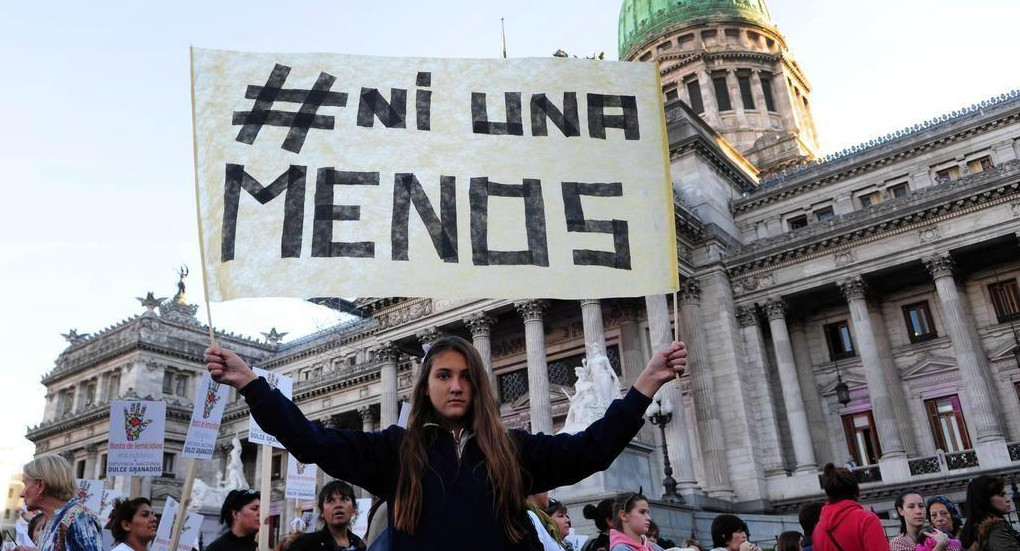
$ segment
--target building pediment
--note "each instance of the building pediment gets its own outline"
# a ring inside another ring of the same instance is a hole
[[[842,379],[849,389],[864,388],[867,384],[865,379],[854,374],[847,373],[849,374],[842,375]],[[836,395],[836,387],[839,381],[835,377],[833,380],[827,384],[821,385],[821,394],[825,396]]]
[[[955,358],[950,357],[933,355],[924,353],[917,362],[901,370],[903,381],[928,377],[933,375],[957,370],[957,364]]]
[[[1008,342],[1005,344],[998,347],[989,354],[989,358],[992,362],[1003,361],[1013,361],[1015,360],[1018,347],[1017,343],[1015,342]]]

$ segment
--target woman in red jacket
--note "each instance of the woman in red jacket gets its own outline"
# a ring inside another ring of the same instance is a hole
[[[888,551],[890,548],[880,521],[874,513],[864,509],[857,500],[859,496],[859,486],[852,472],[845,468],[837,468],[830,462],[824,468],[821,478],[822,486],[828,498],[812,536],[815,551]]]

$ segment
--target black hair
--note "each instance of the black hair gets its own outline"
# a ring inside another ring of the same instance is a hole
[[[130,523],[142,505],[152,506],[149,499],[142,497],[132,499],[117,499],[114,503],[106,528],[109,529],[115,542],[119,543],[125,541],[127,533],[122,526],[121,522],[126,522]]]
[[[739,531],[749,533],[747,525],[743,520],[736,516],[731,514],[720,514],[713,519],[711,526],[711,534],[714,547],[726,547],[735,533]]]
[[[985,520],[991,517],[1002,517],[1002,513],[994,509],[991,504],[992,497],[1004,492],[1004,484],[1001,479],[986,475],[982,475],[972,479],[968,486],[964,509],[967,519],[959,537],[965,549],[969,548],[977,539],[979,525]]]
[[[233,518],[233,513],[240,510],[253,501],[260,499],[260,495],[256,490],[250,489],[236,489],[230,491],[224,500],[220,514],[220,522],[229,528],[232,524]]]
[[[607,522],[607,518],[615,527],[615,520],[613,517],[613,511],[614,499],[604,499],[596,505],[588,504],[583,507],[583,514],[584,518],[594,521],[597,529],[601,532],[605,532],[609,530],[610,526]]]
[[[794,531],[785,531],[778,536],[775,551],[800,551],[801,547],[801,540],[803,536],[800,532]]]
[[[901,534],[906,534],[907,532],[905,516],[899,513],[899,509],[902,509],[905,503],[906,497],[910,495],[917,495],[922,498],[922,505],[924,504],[923,497],[919,492],[911,490],[906,490],[898,495],[894,503],[894,507],[897,511],[900,525],[899,529]]]
[[[824,502],[818,501],[807,503],[801,506],[798,513],[798,517],[799,523],[804,531],[804,534],[810,538],[819,520]]]
[[[342,497],[347,497],[354,505],[355,510],[358,509],[353,487],[349,484],[341,480],[333,480],[323,486],[319,492],[317,498],[317,506],[321,515],[325,501],[334,494],[338,494]]]
[[[848,469],[841,467],[836,467],[833,463],[829,463],[824,466],[823,471],[820,477],[822,487],[828,497],[830,502],[834,502],[842,500],[857,500],[860,492],[857,480],[853,473]]]
[[[638,492],[634,493],[626,493],[619,497],[616,501],[613,508],[613,518],[614,522],[618,522],[621,513],[628,513],[633,510],[638,501],[648,501],[647,497]]]

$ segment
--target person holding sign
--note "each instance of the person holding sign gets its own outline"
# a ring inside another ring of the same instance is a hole
[[[98,518],[87,510],[82,499],[74,497],[77,490],[70,463],[59,455],[43,454],[25,465],[23,469],[24,488],[21,495],[28,511],[40,510],[46,519],[47,526],[37,543],[39,551],[104,551]],[[29,547],[17,547],[14,551],[28,551]]]
[[[141,497],[133,499],[116,500],[107,527],[110,531],[116,544],[110,551],[147,551],[149,545],[156,537],[158,519],[151,507],[151,502],[146,498]]]
[[[365,551],[366,547],[364,541],[350,530],[358,511],[353,486],[337,479],[323,486],[318,495],[318,509],[325,525],[322,530],[304,535],[291,544],[288,551]]]
[[[604,417],[577,434],[544,435],[504,427],[481,357],[471,343],[457,336],[438,339],[426,353],[412,392],[412,406],[406,430],[393,425],[377,433],[322,428],[309,421],[296,406],[260,378],[234,353],[214,346],[206,350],[207,367],[213,379],[239,388],[259,425],[278,438],[299,461],[318,464],[326,473],[349,481],[387,499],[391,550],[469,549],[524,550],[534,541],[526,513],[526,495],[575,483],[609,466],[643,425],[643,415],[657,389],[685,371],[687,351],[682,342],[654,354],[625,397],[612,402]]]
[[[205,551],[254,551],[256,547],[256,541],[255,537],[259,529],[260,497],[256,490],[248,489],[235,489],[228,493],[221,508],[220,522],[228,527],[227,531],[205,548]]]

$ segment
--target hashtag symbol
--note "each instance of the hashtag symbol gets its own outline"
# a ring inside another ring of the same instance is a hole
[[[347,93],[329,91],[337,78],[321,71],[312,89],[284,89],[283,86],[292,68],[276,63],[265,86],[248,85],[244,98],[256,100],[250,111],[234,111],[231,124],[242,126],[235,141],[252,145],[264,125],[290,128],[281,148],[298,154],[304,143],[309,128],[332,130],[335,124],[334,116],[316,114],[320,106],[346,107]],[[274,110],[272,108],[276,102],[301,103],[297,112]]]

